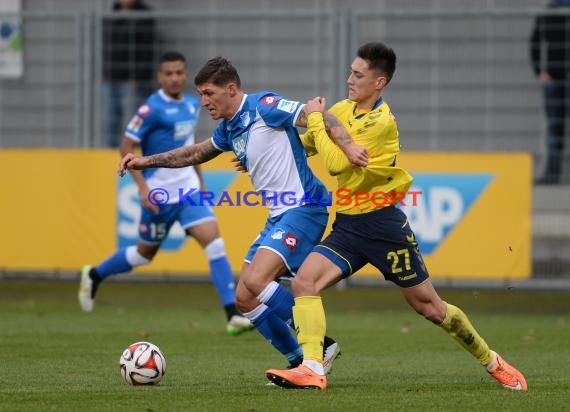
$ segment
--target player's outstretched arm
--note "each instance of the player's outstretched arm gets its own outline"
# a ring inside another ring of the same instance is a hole
[[[129,170],[140,170],[148,168],[180,168],[203,163],[216,157],[222,152],[214,147],[210,139],[200,143],[183,147],[166,152],[150,156],[140,157],[130,153],[124,156],[119,165],[118,170],[118,174],[122,176]]]

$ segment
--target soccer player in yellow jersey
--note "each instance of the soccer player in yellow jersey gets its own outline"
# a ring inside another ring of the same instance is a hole
[[[405,298],[415,311],[442,328],[478,360],[494,378],[507,388],[514,390],[527,390],[527,385],[523,375],[494,352],[480,336],[461,309],[442,300],[431,283],[412,230],[404,213],[389,202],[369,199],[362,193],[384,192],[388,194],[407,191],[413,179],[406,171],[396,166],[399,144],[397,124],[387,104],[382,98],[382,91],[390,81],[395,70],[396,57],[394,51],[381,43],[369,43],[360,47],[352,64],[348,81],[348,99],[337,103],[326,112],[324,99],[316,98],[307,103],[308,123],[303,140],[309,153],[317,151],[323,158],[330,174],[337,176],[339,188],[346,189],[346,197],[338,208],[333,230],[309,255],[292,281],[295,304],[293,311],[298,340],[303,349],[304,361],[299,367],[286,370],[269,369],[266,376],[277,385],[290,388],[326,389],[327,378],[323,371],[323,339],[326,327],[325,315],[320,293],[329,286],[351,275],[368,263],[379,269],[386,279],[400,286]],[[354,168],[329,135],[337,141],[353,139],[356,144],[365,146],[368,152],[368,167]]]

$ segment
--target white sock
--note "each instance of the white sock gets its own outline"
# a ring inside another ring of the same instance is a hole
[[[151,261],[139,254],[138,250],[136,245],[133,245],[126,248],[125,256],[128,263],[133,267],[135,267],[148,264]]]
[[[213,260],[224,257],[226,256],[225,245],[223,238],[218,237],[207,245],[205,246],[204,250],[210,261]]]
[[[264,304],[261,304],[255,308],[251,311],[242,313],[245,317],[249,319],[252,323],[265,311],[269,308]]]
[[[317,361],[313,360],[303,360],[302,364],[306,366],[314,372],[319,375],[324,375],[324,371],[323,364]]]
[[[263,303],[267,303],[279,287],[279,284],[275,281],[273,281],[269,283],[257,297],[258,300]]]

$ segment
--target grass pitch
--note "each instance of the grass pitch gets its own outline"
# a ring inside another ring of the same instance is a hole
[[[559,293],[468,291],[439,291],[443,298],[463,308],[488,343],[525,374],[529,387],[527,394],[508,391],[491,379],[477,362],[444,332],[416,315],[405,303],[397,289],[364,289],[330,290],[324,294],[329,334],[341,343],[342,357],[336,362],[327,391],[288,390],[266,386],[265,369],[273,367],[284,367],[287,363],[254,331],[235,338],[225,334],[225,319],[211,286],[190,284],[136,284],[112,282],[101,287],[95,311],[91,314],[82,313],[76,301],[77,285],[73,283],[0,281],[0,411],[249,411],[444,411],[448,410],[553,411],[568,410],[570,403],[570,295]],[[167,372],[159,386],[133,387],[123,381],[118,368],[118,359],[128,344],[145,339],[159,346],[167,358]]]

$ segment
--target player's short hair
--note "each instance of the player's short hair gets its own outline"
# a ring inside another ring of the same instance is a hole
[[[394,51],[381,42],[372,42],[362,45],[357,52],[357,56],[368,62],[370,69],[379,71],[387,76],[387,83],[389,83],[395,71],[396,65],[396,56]]]
[[[209,82],[220,87],[226,86],[229,82],[234,82],[240,89],[241,85],[241,81],[238,73],[236,69],[228,59],[219,56],[209,60],[196,75],[194,79],[195,86],[199,86]]]
[[[186,60],[184,55],[178,52],[174,51],[169,51],[162,54],[159,60],[159,64],[162,65],[162,63],[169,62],[173,62],[180,61],[184,63],[186,66]]]

